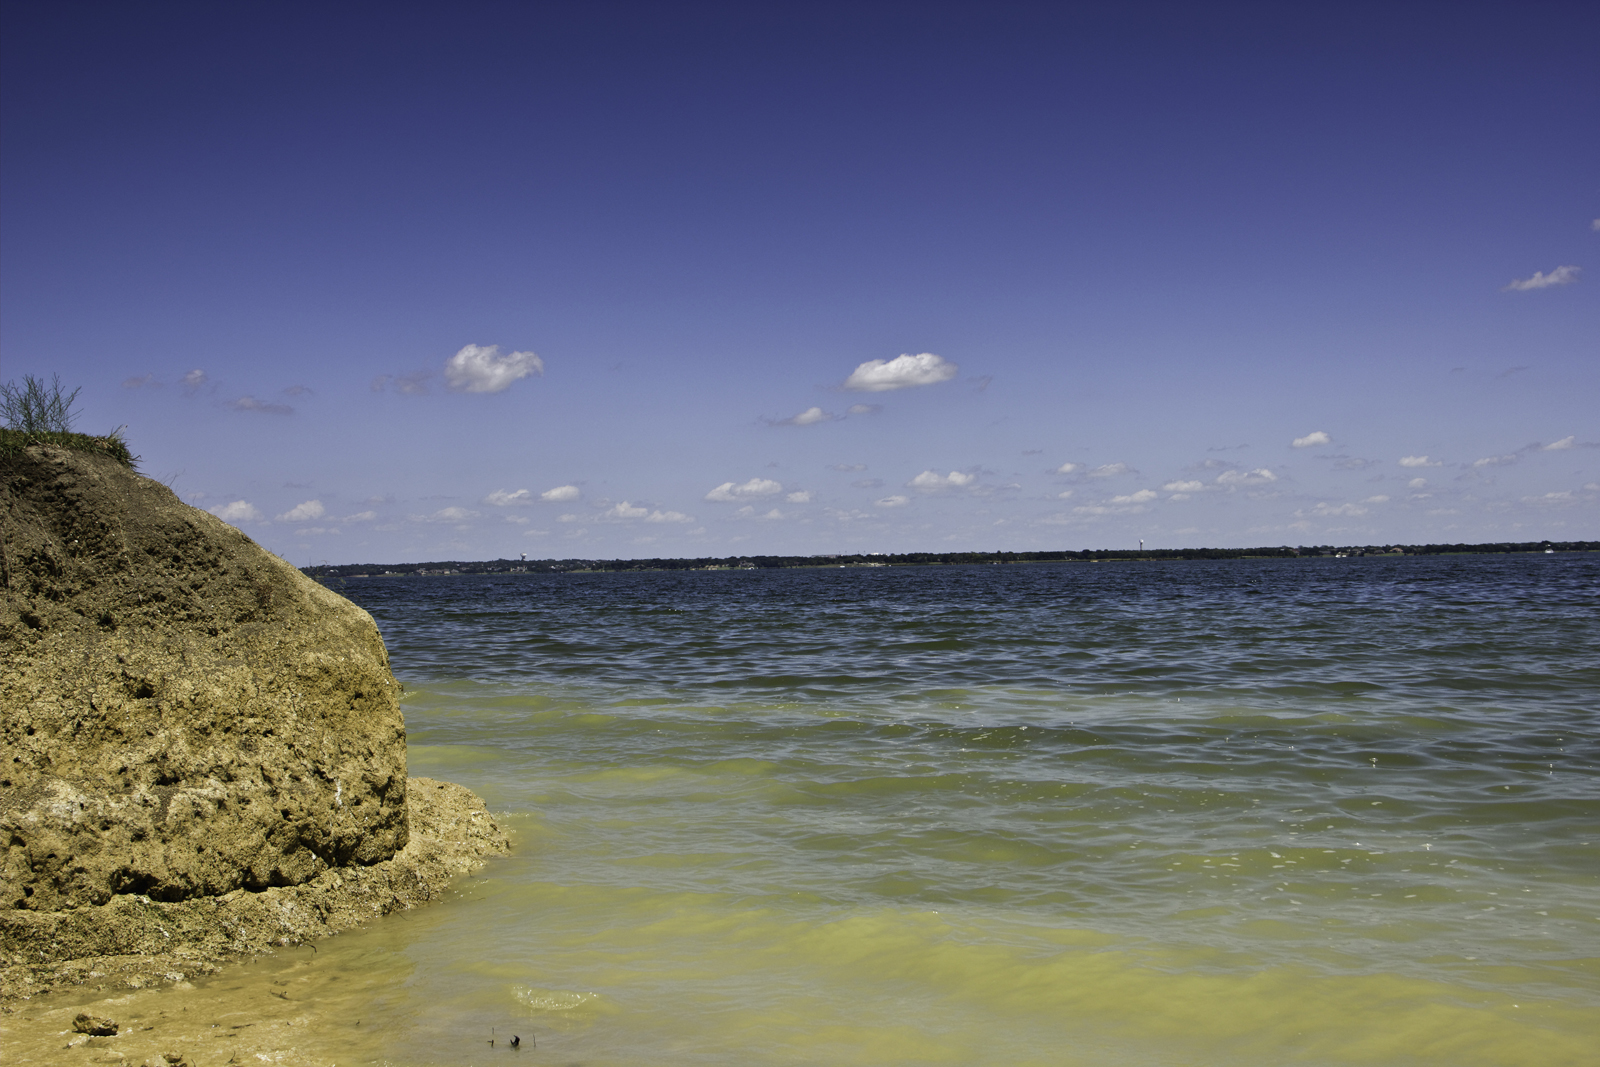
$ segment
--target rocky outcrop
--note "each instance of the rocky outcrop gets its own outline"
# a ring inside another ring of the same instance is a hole
[[[107,458],[41,446],[0,460],[4,598],[0,614],[0,838],[6,845],[0,876],[0,906],[53,911],[131,893],[169,901],[306,882],[330,867],[386,860],[405,844],[405,747],[398,691],[371,616],[257,546],[234,527],[180,502],[169,489]]]
[[[304,943],[348,929],[380,916],[434,900],[447,891],[452,878],[478,867],[488,857],[507,851],[506,839],[478,797],[458,785],[414,777],[409,782],[407,812],[411,840],[394,858],[371,865],[331,869],[305,883],[255,892],[241,889],[216,897],[198,897],[170,904],[134,894],[119,895],[104,905],[73,908],[58,912],[0,911],[0,1005],[59,987],[85,984],[122,989],[143,987],[215,973],[227,959]]]
[[[209,514],[183,504],[166,487],[105,456],[36,445],[0,460],[0,953],[23,937],[31,954],[41,952],[36,916],[68,914],[137,900],[168,906],[308,885],[331,873],[360,870],[392,859],[408,842],[405,731],[385,648],[370,616]]]

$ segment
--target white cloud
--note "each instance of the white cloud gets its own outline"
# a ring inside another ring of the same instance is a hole
[[[1548,274],[1537,271],[1528,279],[1514,280],[1504,287],[1504,291],[1527,291],[1565,285],[1576,281],[1581,268],[1571,265],[1557,266]]]
[[[1231,487],[1263,485],[1279,480],[1269,469],[1261,468],[1246,472],[1240,471],[1226,471],[1219,475],[1215,480],[1217,484]]]
[[[1084,469],[1084,465],[1071,462],[1065,462],[1053,472],[1059,474],[1071,474],[1080,471]]]
[[[925,491],[934,491],[950,488],[960,488],[969,486],[976,482],[978,476],[955,471],[944,476],[932,470],[925,470],[906,483],[907,487]]]
[[[771,425],[778,426],[806,426],[828,421],[836,421],[838,417],[815,406],[787,419],[777,420],[768,420]]]
[[[1366,508],[1356,504],[1344,504],[1335,506],[1324,503],[1320,503],[1312,509],[1312,514],[1324,517],[1355,517],[1367,514]],[[1300,516],[1303,512],[1296,512]]]
[[[847,410],[847,414],[854,416],[862,416],[874,414],[882,410],[882,405],[858,403],[850,406]]]
[[[1130,494],[1111,498],[1110,503],[1114,505],[1134,505],[1146,503],[1156,499],[1159,494],[1153,490],[1146,489]]]
[[[917,355],[903,354],[890,361],[874,360],[861,363],[843,384],[844,389],[875,392],[941,383],[955,377],[959,369],[957,365],[931,353],[923,353]]]
[[[461,522],[477,517],[479,513],[455,506],[451,506],[440,510],[420,521],[447,522]]]
[[[1326,432],[1318,430],[1303,437],[1296,438],[1292,442],[1292,447],[1303,448],[1324,445],[1331,443],[1331,438]]]
[[[1572,491],[1566,490],[1562,491],[1548,492],[1541,496],[1523,497],[1524,502],[1536,504],[1560,504],[1572,502],[1574,498]]]
[[[196,368],[186,373],[180,380],[180,384],[189,392],[193,392],[206,384],[209,380],[205,372],[201,369]]]
[[[1067,490],[1057,494],[1057,498],[1063,500],[1068,499],[1074,495],[1074,490]]]
[[[706,494],[705,499],[709,501],[722,502],[731,502],[746,498],[768,496],[782,492],[783,486],[777,481],[757,477],[738,485],[730,481],[720,485]]]
[[[481,501],[485,504],[498,507],[530,503],[532,498],[530,490],[524,488],[515,491],[497,490],[490,493]]]
[[[1380,494],[1365,499],[1362,503],[1373,504],[1380,504],[1388,502],[1391,498],[1387,495]]]
[[[1201,481],[1195,480],[1176,480],[1163,485],[1163,489],[1170,492],[1187,493],[1202,491],[1205,487]]]
[[[892,508],[906,506],[910,501],[909,497],[902,495],[892,495],[879,499],[874,502],[876,507],[883,508]]]
[[[1499,465],[1508,465],[1516,463],[1520,458],[1517,452],[1498,456],[1485,457],[1474,461],[1472,467],[1477,468]]]
[[[277,521],[286,522],[301,522],[313,520],[321,517],[325,511],[323,504],[317,500],[310,500],[302,503],[277,517]]]
[[[1544,447],[1543,450],[1549,451],[1564,450],[1573,448],[1575,444],[1575,435],[1571,435]]]
[[[1432,460],[1428,455],[1414,455],[1400,458],[1398,462],[1400,466],[1408,468],[1437,467],[1442,465],[1442,461]]]
[[[1427,484],[1427,479],[1422,477],[1417,477],[1412,479],[1408,483],[1408,488],[1415,489],[1419,489],[1424,488]]]
[[[808,490],[805,490],[788,493],[785,498],[787,502],[795,504],[802,504],[811,502],[813,494]]]
[[[627,501],[622,501],[604,513],[604,518],[623,520],[640,519],[647,518],[650,512],[649,507],[633,506]]]
[[[645,521],[651,523],[690,523],[694,522],[694,518],[678,511],[664,511],[657,509],[645,517]]]
[[[501,357],[497,345],[483,346],[468,344],[461,349],[445,363],[445,374],[448,386],[452,391],[476,393],[498,393],[507,389],[515,382],[530,375],[542,375],[544,368],[542,360],[532,352],[514,352]]]
[[[1090,477],[1101,478],[1119,476],[1131,472],[1131,468],[1125,463],[1119,462],[1099,466],[1088,472]]]
[[[563,485],[540,493],[540,499],[549,502],[559,502],[579,499],[580,491],[576,485]]]
[[[262,516],[258,509],[245,500],[238,500],[228,504],[216,506],[208,509],[210,513],[226,522],[235,523],[246,521],[260,521]]]
[[[259,401],[251,395],[245,395],[226,403],[226,406],[236,411],[244,411],[278,415],[293,415],[294,409],[287,405]]]
[[[337,521],[344,523],[373,521],[379,516],[376,511],[368,510],[343,517]]]
[[[1592,221],[1591,229],[1595,231],[1600,232],[1600,217]]]
[[[757,514],[754,507],[747,505],[739,509],[735,514],[737,518],[774,521],[781,520],[785,517],[781,511],[776,508],[770,509],[767,513]]]

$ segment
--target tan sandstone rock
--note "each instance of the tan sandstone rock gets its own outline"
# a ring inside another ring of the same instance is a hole
[[[387,654],[371,617],[209,514],[183,504],[170,490],[109,458],[44,446],[0,458],[0,870],[0,911],[54,912],[133,897],[168,903],[304,884],[335,868],[386,861],[407,844],[405,734]]]

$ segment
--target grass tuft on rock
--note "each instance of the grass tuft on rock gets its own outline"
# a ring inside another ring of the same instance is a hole
[[[0,456],[17,455],[32,445],[49,445],[87,453],[108,456],[131,469],[136,469],[137,457],[132,455],[120,429],[102,436],[60,431],[28,431],[0,428]]]

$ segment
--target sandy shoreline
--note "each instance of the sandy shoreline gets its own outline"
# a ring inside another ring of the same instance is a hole
[[[133,897],[66,913],[14,913],[7,918],[5,966],[0,967],[0,1045],[4,1063],[142,1063],[163,1067],[168,1053],[182,1056],[193,1067],[266,1056],[273,1063],[320,1063],[333,1061],[297,1050],[308,1027],[316,1026],[329,1009],[306,1006],[315,987],[337,982],[349,987],[352,976],[316,967],[315,941],[389,913],[415,907],[445,894],[452,878],[479,867],[490,856],[508,851],[507,839],[474,794],[459,786],[422,777],[408,781],[409,844],[392,859],[369,867],[335,869],[304,885],[170,905]],[[96,1037],[73,1032],[73,1021],[81,1011],[118,1022],[118,1036]],[[25,959],[44,945],[79,944],[91,950],[62,962],[30,964]]]

